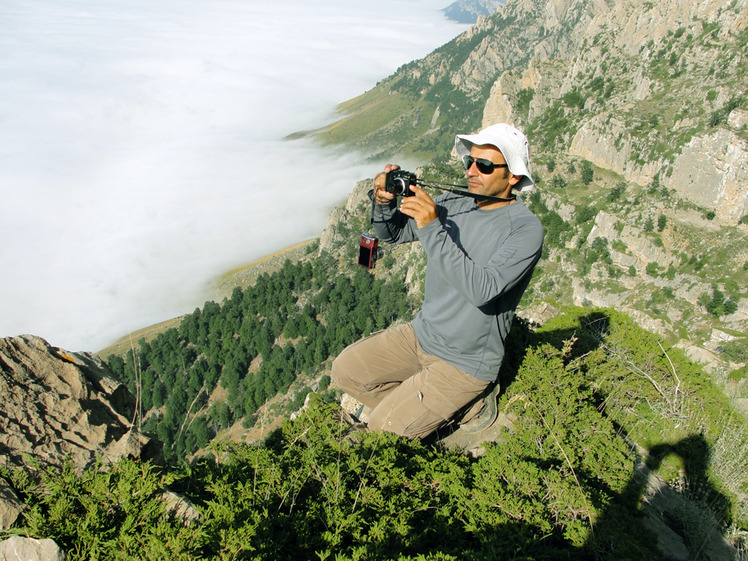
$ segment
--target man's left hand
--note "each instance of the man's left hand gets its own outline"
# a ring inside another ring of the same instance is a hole
[[[412,218],[416,221],[417,228],[420,229],[437,218],[436,204],[425,190],[410,184],[409,188],[416,194],[414,196],[402,197],[400,209],[404,214]]]

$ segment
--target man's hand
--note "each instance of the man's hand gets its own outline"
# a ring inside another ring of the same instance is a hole
[[[416,224],[419,229],[437,218],[436,205],[429,195],[421,188],[411,185],[409,187],[415,195],[402,198],[400,209],[406,215],[416,220]],[[374,199],[377,204],[389,204],[396,196],[385,189],[386,181],[386,174],[392,171],[400,169],[400,165],[389,164],[385,166],[384,172],[378,174],[374,180]]]
[[[404,197],[402,199],[400,207],[401,212],[415,220],[418,229],[422,228],[437,218],[436,204],[425,190],[412,185],[409,187],[415,194],[414,196]]]
[[[377,204],[387,204],[395,198],[395,195],[385,190],[386,180],[386,174],[394,170],[400,169],[400,165],[389,164],[385,166],[384,172],[378,174],[374,180],[374,199]]]

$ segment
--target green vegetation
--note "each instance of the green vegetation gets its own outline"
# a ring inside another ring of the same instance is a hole
[[[338,268],[331,255],[326,254],[310,262],[286,263],[278,272],[260,275],[254,285],[244,290],[238,288],[220,305],[210,302],[184,317],[178,328],[169,329],[149,342],[141,339],[134,355],[131,349],[124,357],[113,355],[106,359],[114,374],[126,383],[132,394],[140,396],[142,410],[146,412],[142,430],[156,434],[164,444],[166,459],[179,461],[207,444],[217,433],[243,418],[246,427],[255,422],[257,409],[278,393],[284,394],[299,375],[317,373],[329,357],[337,355],[345,346],[360,338],[389,325],[396,319],[408,319],[414,307],[407,297],[403,279],[379,280],[358,266],[347,274],[331,277],[329,272]],[[227,393],[226,399],[209,405],[209,398],[219,384]]]
[[[665,228],[667,224],[667,219],[666,215],[662,214],[660,214],[658,218],[657,229],[658,232],[662,232]]]
[[[566,148],[577,129],[579,122],[575,114],[581,110],[576,97],[566,98],[555,101],[552,106],[533,118],[526,128],[527,138],[532,138],[535,146],[542,151],[555,152]]]
[[[743,338],[741,339],[737,339],[724,343],[720,346],[720,350],[726,359],[733,362],[748,364],[748,338]]]
[[[530,88],[521,90],[517,95],[516,104],[515,110],[525,119],[529,119],[530,111],[530,103],[531,103],[535,93],[534,89]]]
[[[581,175],[581,180],[584,185],[588,185],[593,182],[594,176],[594,170],[591,162],[585,160],[582,162]]]
[[[608,201],[613,202],[618,201],[622,197],[626,190],[627,186],[626,182],[619,182],[610,192],[608,196]]]
[[[703,293],[699,298],[699,303],[712,315],[716,317],[720,317],[724,315],[728,315],[734,313],[737,309],[737,303],[725,297],[725,295],[715,284],[712,288],[712,293]]]
[[[584,559],[637,560],[656,557],[656,539],[640,507],[650,469],[671,483],[676,502],[666,516],[673,517],[691,552],[699,552],[714,531],[745,527],[748,450],[745,422],[726,416],[727,400],[677,349],[664,347],[658,338],[634,326],[628,319],[609,310],[569,309],[535,332],[519,321],[514,327],[502,376],[501,410],[512,427],[478,459],[443,449],[436,443],[412,442],[384,433],[357,432],[340,421],[338,406],[314,398],[305,413],[257,445],[215,445],[210,454],[176,471],[127,460],[113,466],[96,465],[80,476],[71,469],[0,470],[28,506],[11,532],[40,538],[52,537],[66,550],[71,561],[87,559],[338,559],[407,560]],[[200,517],[187,524],[164,513],[161,491],[165,486],[191,501]]]
[[[559,189],[563,189],[567,187],[568,183],[566,179],[563,175],[559,174],[555,174],[551,179],[550,183],[552,188]]]
[[[727,118],[732,111],[737,108],[745,105],[746,101],[743,96],[738,96],[732,98],[722,107],[712,112],[709,122],[709,127],[716,127],[726,122]]]

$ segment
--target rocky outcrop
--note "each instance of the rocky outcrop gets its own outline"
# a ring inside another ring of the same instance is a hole
[[[672,264],[674,260],[672,253],[661,247],[654,244],[651,239],[644,231],[629,224],[621,224],[618,216],[602,211],[597,214],[594,225],[588,236],[586,242],[590,247],[596,238],[604,238],[608,240],[617,240],[623,243],[627,249],[623,253],[612,249],[613,262],[622,268],[627,268],[634,266],[640,275],[644,276],[648,264],[656,263],[661,267],[666,268]]]
[[[352,236],[356,236],[362,232],[357,232],[350,234],[347,232],[340,233],[340,227],[346,223],[346,217],[351,215],[356,212],[361,205],[366,205],[368,209],[370,205],[367,193],[372,187],[371,180],[364,180],[358,182],[346,200],[345,205],[336,207],[329,213],[327,224],[321,235],[319,244],[320,250],[331,251],[337,247],[344,243],[355,243],[355,239],[346,239]],[[366,228],[370,228],[370,224],[366,224]]]
[[[112,462],[124,457],[158,459],[161,452],[161,444],[138,431],[136,421],[136,401],[126,387],[115,379],[104,363],[95,355],[88,353],[73,353],[52,346],[37,336],[20,336],[0,340],[0,393],[3,397],[3,413],[0,417],[0,461],[6,467],[24,468],[28,456],[42,464],[59,466],[69,458],[78,471],[82,471],[99,459]],[[4,528],[11,524],[21,507],[13,493],[6,485],[0,484],[0,511]]]
[[[718,218],[726,222],[737,223],[743,216],[748,214],[748,146],[737,133],[726,129],[721,129],[713,133],[693,138],[675,159],[671,176],[662,181],[664,186],[675,189],[703,207],[714,208]],[[735,110],[734,121],[739,122],[742,111]]]
[[[13,490],[2,477],[0,479],[0,531],[7,529],[17,518],[23,509],[23,504]]]
[[[737,223],[748,211],[748,147],[738,134],[728,129],[721,129],[703,136],[695,136],[682,149],[670,165],[666,160],[657,160],[643,164],[635,162],[632,156],[636,146],[633,142],[620,140],[627,136],[624,123],[608,115],[591,118],[579,128],[572,141],[570,153],[590,161],[603,168],[609,169],[638,184],[647,184],[663,169],[672,168],[670,174],[659,177],[663,186],[674,190],[698,205],[715,210],[717,218],[728,223]]]
[[[138,433],[135,423],[136,401],[126,387],[115,379],[105,364],[95,355],[88,353],[74,353],[50,346],[45,340],[33,335],[0,339],[0,392],[4,397],[4,414],[0,420],[0,444],[5,462],[19,466],[24,465],[23,454],[29,454],[47,464],[60,465],[68,456],[81,471],[92,464],[99,456],[111,461],[127,456],[148,459],[159,455],[159,445],[146,436]]]
[[[571,156],[587,160],[601,168],[613,171],[627,180],[644,186],[655,180],[700,206],[715,210],[718,220],[735,225],[748,211],[748,145],[745,139],[746,111],[736,107],[746,90],[737,77],[745,61],[745,50],[738,38],[748,23],[745,0],[741,0],[728,7],[717,0],[698,2],[691,0],[628,1],[579,3],[571,0],[522,0],[501,7],[507,22],[533,13],[533,29],[544,32],[530,41],[531,29],[515,31],[513,41],[529,40],[526,51],[532,54],[528,64],[511,67],[518,54],[505,52],[496,45],[496,36],[487,36],[452,82],[468,88],[471,74],[485,75],[486,64],[502,73],[493,85],[483,113],[483,127],[496,122],[509,122],[522,126],[548,117],[548,109],[571,92],[584,104],[573,116],[573,126],[561,131]],[[495,18],[475,26],[465,37],[502,23]],[[721,81],[712,79],[716,68],[723,68]],[[561,105],[567,119],[573,102]],[[532,100],[527,108],[527,92],[532,92]]]
[[[633,142],[628,138],[629,134],[626,124],[608,113],[591,118],[582,124],[571,141],[570,154],[590,161],[599,167],[611,170],[624,177],[629,181],[642,185],[649,184],[662,167],[662,163],[658,161],[643,163],[635,161],[634,155],[636,148]]]
[[[65,555],[54,541],[50,539],[39,540],[14,536],[0,543],[0,561],[64,561]]]

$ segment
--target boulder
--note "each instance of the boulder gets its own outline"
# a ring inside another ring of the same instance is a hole
[[[24,506],[14,491],[3,478],[0,478],[0,531],[7,530],[16,519],[21,512]]]
[[[104,362],[96,355],[89,353],[75,353],[51,346],[43,339],[32,335],[0,339],[0,393],[3,397],[3,414],[0,418],[0,464],[12,469],[27,467],[29,458],[43,465],[60,466],[69,458],[79,473],[100,459],[113,463],[122,458],[160,459],[162,444],[139,432],[136,414],[136,401],[124,384],[116,380]],[[18,509],[11,490],[3,484],[0,488],[0,506],[2,530],[12,524]]]
[[[56,543],[50,539],[39,540],[14,536],[6,540],[0,542],[0,561],[64,561],[65,556]]]

